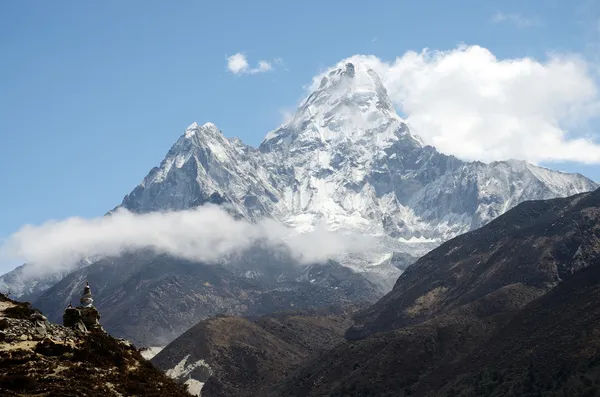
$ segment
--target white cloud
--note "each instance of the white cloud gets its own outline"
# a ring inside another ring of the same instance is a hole
[[[246,56],[242,53],[237,53],[227,58],[227,69],[232,73],[236,75],[253,74],[266,72],[270,71],[274,68],[271,63],[265,60],[258,60],[258,66],[254,68],[251,68],[247,60]]]
[[[541,21],[537,18],[526,17],[520,14],[516,13],[507,13],[497,12],[492,16],[491,20],[496,23],[511,23],[520,28],[533,27],[542,25]]]
[[[249,67],[249,65],[244,54],[240,53],[237,53],[227,58],[228,64],[227,66],[229,71],[236,75],[244,73]]]
[[[249,70],[252,73],[257,73],[269,71],[273,69],[271,63],[268,62],[260,59],[258,68]]]
[[[340,62],[336,68],[350,61],[367,64],[379,74],[395,106],[405,115],[409,127],[426,142],[442,152],[467,160],[493,161],[512,158],[527,160],[534,163],[558,161],[570,161],[586,163],[600,163],[599,135],[586,134],[587,124],[600,114],[600,99],[597,85],[588,64],[581,58],[569,55],[552,54],[543,62],[530,58],[498,59],[487,49],[477,46],[462,46],[451,51],[436,51],[408,52],[391,62],[385,62],[373,56],[356,55]],[[311,89],[316,89],[324,73],[314,78]]]
[[[259,242],[264,243],[273,248],[286,250],[301,263],[311,263],[324,261],[343,253],[361,252],[369,248],[371,240],[363,236],[331,232],[318,228],[312,232],[301,234],[273,220],[265,220],[255,223],[235,219],[219,206],[206,205],[195,209],[175,212],[159,212],[144,214],[135,214],[121,209],[111,215],[92,219],[86,219],[74,217],[61,221],[51,221],[39,226],[25,226],[6,240],[0,248],[0,262],[13,262],[17,260],[31,264],[29,271],[38,275],[70,270],[80,260],[87,257],[113,256],[130,251],[149,249],[190,260],[214,263],[228,254],[242,251]]]

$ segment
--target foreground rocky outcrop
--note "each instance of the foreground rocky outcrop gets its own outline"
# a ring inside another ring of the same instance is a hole
[[[12,300],[0,294],[0,395],[8,397],[25,396],[66,397],[85,396],[94,397],[143,396],[180,397],[189,396],[184,386],[177,384],[150,363],[142,358],[138,350],[127,341],[115,339],[101,330],[81,331],[48,322],[41,313],[31,308],[29,304]]]

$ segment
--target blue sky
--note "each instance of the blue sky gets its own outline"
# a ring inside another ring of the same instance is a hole
[[[305,94],[303,87],[319,72],[354,54],[372,54],[388,62],[410,50],[420,51],[424,48],[451,50],[464,43],[489,49],[498,59],[529,57],[543,61],[549,53],[577,53],[595,68],[600,40],[600,3],[593,1],[566,2],[562,1],[317,1],[290,2],[274,1],[100,1],[0,1],[0,176],[3,188],[0,198],[0,238],[8,236],[25,224],[72,216],[97,217],[120,203],[124,195],[131,191],[153,166],[157,165],[187,125],[194,121],[215,123],[228,136],[238,136],[247,143],[257,145],[267,132],[282,122],[282,114],[292,109]],[[227,58],[242,51],[252,68],[262,59],[271,63],[272,71],[237,76],[227,70]],[[559,163],[551,167],[580,172],[600,181],[600,165]],[[585,128],[596,132],[598,125],[594,120]]]

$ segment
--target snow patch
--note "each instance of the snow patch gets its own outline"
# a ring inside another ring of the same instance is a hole
[[[398,241],[408,244],[427,243],[439,243],[439,239],[430,239],[426,238],[423,236],[418,237],[412,236],[410,239],[406,239],[402,237],[398,238]]]
[[[145,348],[140,352],[143,358],[147,360],[150,360],[155,356],[161,351],[164,349],[164,345],[159,347],[151,347]]]
[[[204,383],[196,380],[192,378],[188,378],[184,383],[185,386],[187,386],[188,393],[192,395],[193,396],[200,397],[201,395],[201,391],[203,387]]]
[[[190,357],[189,353],[174,367],[166,371],[166,375],[173,379],[180,381],[185,380],[184,384],[188,387],[188,391],[195,396],[200,396],[204,382],[197,379],[192,378],[192,372],[200,367],[206,368],[211,375],[212,371],[209,365],[202,359],[188,364],[187,362]]]
[[[196,368],[203,367],[207,368],[208,370],[212,372],[209,365],[205,361],[201,359],[193,363],[187,364],[187,360],[189,359],[190,355],[188,354],[174,367],[166,371],[166,375],[174,379],[180,379],[189,376]]]

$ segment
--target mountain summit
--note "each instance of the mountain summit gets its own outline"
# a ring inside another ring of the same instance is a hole
[[[192,124],[173,146],[159,167],[154,168],[139,186],[123,200],[121,206],[135,212],[191,208],[206,202],[225,203],[237,215],[252,221],[267,217],[272,218],[300,231],[309,231],[319,224],[325,224],[329,229],[356,232],[378,237],[380,245],[362,256],[334,258],[355,270],[372,274],[389,290],[405,263],[457,235],[482,226],[523,201],[566,196],[596,189],[598,185],[581,175],[561,173],[518,161],[495,162],[490,164],[465,162],[425,145],[413,134],[395,111],[380,78],[367,64],[347,62],[325,74],[317,88],[300,104],[291,121],[268,134],[258,149],[245,145],[238,139],[228,139],[212,124]]]
[[[378,75],[366,64],[347,63],[344,67],[330,71],[321,81],[320,86],[301,103],[292,120],[286,125],[269,133],[261,145],[261,151],[286,150],[310,150],[320,146],[332,146],[346,144],[354,144],[384,147],[404,137],[411,137],[415,144],[420,144],[418,140],[411,135],[401,118],[397,115]]]

